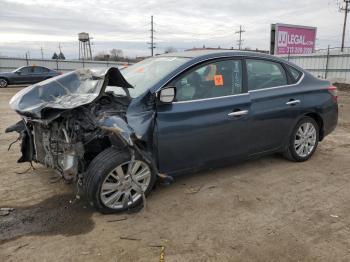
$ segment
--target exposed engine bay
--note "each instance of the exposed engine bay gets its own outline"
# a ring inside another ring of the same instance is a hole
[[[82,172],[86,169],[86,166],[93,156],[109,145],[109,141],[106,140],[107,133],[100,125],[102,121],[108,117],[117,116],[126,121],[125,115],[128,104],[128,99],[120,97],[117,99],[111,94],[106,94],[91,104],[85,105],[62,114],[61,116],[48,124],[47,125],[38,121],[27,122],[30,127],[33,135],[35,153],[34,154],[34,160],[46,166],[60,171],[67,180]]]
[[[154,114],[151,104],[141,105],[142,113],[138,112],[140,101],[130,109],[131,99],[127,88],[132,88],[115,67],[104,71],[98,70],[83,69],[44,81],[35,85],[27,87],[15,95],[10,102],[11,107],[22,116],[22,120],[16,124],[6,129],[6,132],[16,131],[20,134],[22,155],[18,162],[37,162],[56,170],[67,180],[75,179],[80,174],[85,172],[89,164],[96,155],[105,149],[112,146],[119,147],[127,147],[140,153],[150,163],[147,153],[141,153],[142,146],[148,143],[146,134],[152,123]],[[116,92],[113,86],[121,89],[124,93]]]

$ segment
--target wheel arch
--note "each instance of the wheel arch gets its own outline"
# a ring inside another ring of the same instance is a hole
[[[322,141],[324,137],[324,122],[322,117],[317,113],[313,112],[309,112],[304,115],[304,117],[310,117],[315,120],[319,128],[319,141]]]

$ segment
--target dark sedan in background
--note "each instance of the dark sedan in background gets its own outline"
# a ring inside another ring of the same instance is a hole
[[[24,84],[33,84],[50,78],[61,74],[61,73],[51,69],[45,67],[39,66],[24,66],[26,67],[21,67],[11,72],[0,72],[0,88],[3,88],[9,86],[7,85]]]
[[[308,160],[314,153],[318,144],[337,126],[338,110],[336,89],[329,81],[318,79],[294,64],[273,56],[249,52],[222,52],[197,51],[162,55],[144,60],[120,71],[116,68],[94,70],[81,69],[21,90],[10,101],[11,106],[24,119],[6,130],[20,132],[22,140],[21,147],[22,155],[18,162],[35,161],[60,172],[63,178],[80,182],[91,204],[102,212],[114,212],[131,208],[141,203],[152,188],[157,178],[169,179],[176,174],[220,166],[255,157],[278,152],[282,153],[290,160],[300,162]]]

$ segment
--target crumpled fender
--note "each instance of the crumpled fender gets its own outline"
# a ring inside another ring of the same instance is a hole
[[[135,137],[134,131],[133,130],[121,117],[117,116],[109,116],[101,119],[98,123],[101,129],[111,132],[121,138],[124,142],[130,146],[134,146],[133,139],[131,138]]]
[[[129,105],[126,115],[127,121],[129,125],[134,131],[137,138],[144,141],[149,141],[151,134],[152,129],[153,131],[154,122],[156,114],[155,109],[155,96],[150,93],[151,92],[146,92],[146,93],[137,98],[133,99]]]

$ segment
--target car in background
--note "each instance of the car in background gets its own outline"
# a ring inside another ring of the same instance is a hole
[[[17,69],[11,72],[0,72],[0,88],[3,88],[9,86],[7,85],[22,84],[33,84],[50,78],[61,74],[61,73],[51,69],[45,67],[39,66],[25,66]]]

